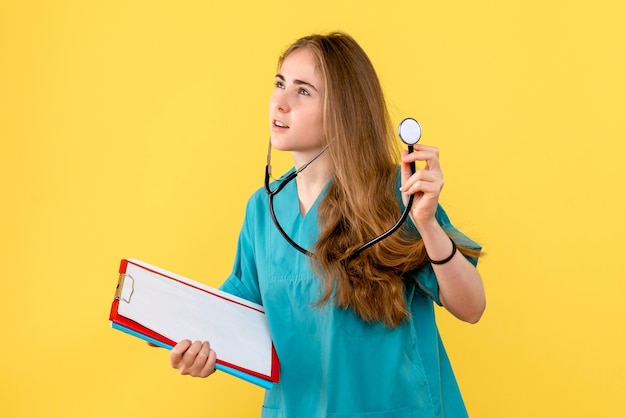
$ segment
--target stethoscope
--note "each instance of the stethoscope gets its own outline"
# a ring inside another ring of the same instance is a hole
[[[308,256],[312,256],[313,253],[297,244],[284,230],[280,224],[275,214],[273,200],[276,195],[300,173],[327,150],[328,144],[324,147],[310,160],[299,168],[287,175],[273,191],[270,187],[271,169],[271,140],[268,152],[264,186],[269,198],[269,206],[270,212],[273,222],[277,229],[286,241],[298,251]],[[398,129],[398,134],[400,138],[408,147],[408,152],[412,154],[414,145],[420,140],[422,131],[420,124],[414,118],[406,118],[400,122]],[[360,246],[349,256],[352,258],[377,243],[383,240],[398,230],[406,220],[409,214],[413,202],[414,196],[410,195],[405,208],[399,220],[387,231]],[[411,173],[415,173],[415,164],[413,161],[410,165]]]

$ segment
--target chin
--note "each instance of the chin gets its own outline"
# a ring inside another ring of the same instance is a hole
[[[293,148],[283,141],[271,137],[270,139],[271,147],[279,151],[291,151],[294,149]]]

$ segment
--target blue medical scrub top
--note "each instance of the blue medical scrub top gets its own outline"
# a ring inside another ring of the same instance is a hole
[[[433,301],[439,304],[437,281],[430,264],[406,275],[405,295],[411,314],[409,320],[392,329],[379,323],[367,324],[349,309],[338,308],[331,302],[321,307],[315,305],[321,294],[321,280],[314,275],[309,258],[292,247],[280,234],[272,222],[266,192],[261,188],[249,200],[239,240],[233,271],[220,289],[264,306],[270,330],[280,362],[280,382],[266,392],[261,416],[265,418],[281,417],[285,418],[330,417],[352,418],[467,417],[466,409],[436,325]],[[318,205],[323,193],[304,217],[300,213],[296,184],[293,180],[274,199],[276,217],[292,239],[305,248],[313,248],[318,236]],[[440,206],[435,217],[447,232],[452,233],[457,243],[474,248],[480,247],[454,228]]]

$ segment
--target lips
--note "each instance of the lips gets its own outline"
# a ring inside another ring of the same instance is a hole
[[[273,126],[277,128],[289,128],[289,126],[282,122],[278,120],[274,120],[273,122]]]

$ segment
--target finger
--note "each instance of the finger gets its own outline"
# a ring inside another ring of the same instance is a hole
[[[403,153],[402,158],[403,163],[409,163],[418,161],[422,161],[426,162],[427,169],[437,169],[440,167],[439,158],[439,149],[435,147],[427,146],[419,146],[415,145],[413,153]]]
[[[200,374],[201,377],[206,377],[212,374],[216,371],[215,367],[217,356],[214,350],[210,349],[209,350],[209,354],[206,362],[203,368],[201,369]]]
[[[426,195],[438,195],[442,189],[443,183],[437,183],[422,181],[417,181],[408,188],[404,193],[411,195],[415,195],[419,194]]]
[[[426,183],[432,183],[439,184],[440,189],[443,183],[443,179],[440,171],[423,170],[419,170],[405,181],[401,189],[404,193],[412,194],[418,191],[426,191],[422,189]],[[413,190],[413,193],[409,193],[410,190]],[[418,188],[416,190],[416,184]]]
[[[425,151],[415,151],[412,153],[408,154],[402,159],[404,163],[411,163],[420,161],[425,162],[428,169],[439,166],[439,157],[438,152],[429,150]]]
[[[414,165],[412,168],[411,164],[418,160],[414,160],[414,157],[405,150],[403,150],[402,153],[401,176],[401,185],[400,189],[402,192],[406,188],[409,181],[414,175],[425,169],[420,169],[416,171]]]
[[[170,363],[173,368],[178,368],[178,366],[182,360],[184,354],[192,343],[190,340],[182,340],[173,347],[170,353]]]
[[[189,374],[194,376],[198,376],[202,375],[202,371],[206,365],[209,358],[210,352],[210,348],[209,343],[205,341],[205,342],[200,343],[200,349],[197,353],[189,370]]]
[[[408,184],[407,182],[406,189],[402,191],[408,195],[412,195],[420,193],[425,194],[438,195],[441,191],[443,187],[444,183],[442,178],[437,177],[435,178],[416,178],[412,179]]]
[[[401,166],[401,185],[404,185],[408,180],[411,176],[413,174],[411,169],[410,162],[406,162],[404,161],[406,157],[407,155],[408,157],[408,151],[404,150],[402,152],[402,160],[403,164]]]
[[[178,368],[181,374],[191,374],[198,355],[201,351],[203,343],[200,341],[194,341],[185,352],[180,363]]]
[[[425,169],[417,171],[412,177],[411,180],[422,181],[432,182],[436,182],[443,181],[443,177],[441,172],[436,170],[427,170]]]
[[[439,185],[443,184],[443,177],[440,171],[424,170],[419,170],[408,179],[406,183],[406,188],[407,190],[413,186],[418,183],[426,184],[428,183],[439,184]]]

